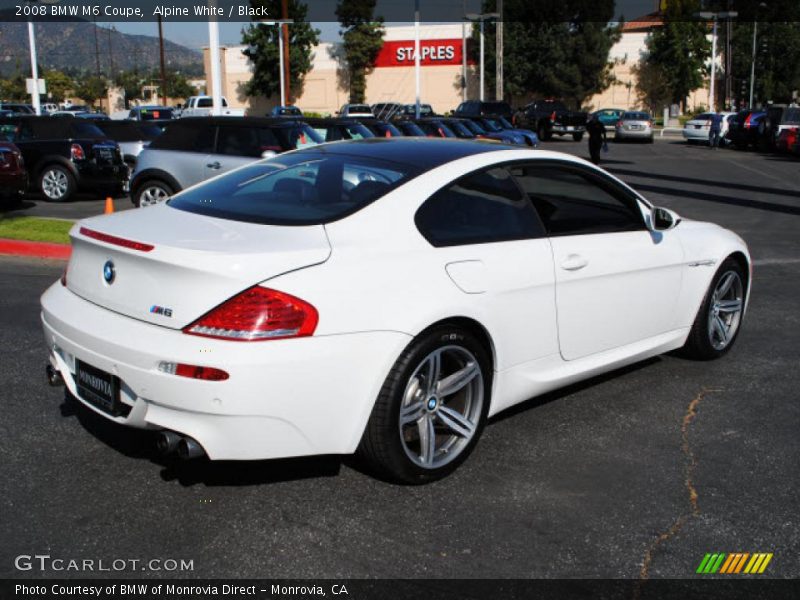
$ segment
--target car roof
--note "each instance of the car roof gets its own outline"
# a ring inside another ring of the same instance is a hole
[[[410,165],[428,170],[464,157],[500,150],[519,150],[520,146],[450,138],[387,138],[377,137],[358,140],[345,141],[308,147],[300,151],[304,153],[336,154],[362,157]]]

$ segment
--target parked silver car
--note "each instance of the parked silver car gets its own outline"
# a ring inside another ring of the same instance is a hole
[[[648,112],[628,111],[622,114],[615,127],[615,141],[630,140],[628,139],[643,140],[651,144],[654,138],[652,117]]]
[[[155,204],[188,187],[258,159],[324,142],[309,125],[299,121],[281,118],[233,117],[189,117],[170,122],[161,134],[139,156],[131,182],[131,200],[137,207]]]

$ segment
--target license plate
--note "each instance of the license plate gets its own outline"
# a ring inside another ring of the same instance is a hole
[[[641,130],[642,128],[642,126],[638,125],[633,125],[629,128],[631,128],[631,130]]]
[[[79,396],[93,405],[110,414],[115,415],[119,413],[119,379],[111,374],[76,359],[76,384]]]
[[[111,150],[107,148],[98,148],[97,150],[98,158],[104,161],[111,162],[113,157],[113,154]]]
[[[566,129],[568,131],[574,131],[575,128],[572,126],[567,126]]]

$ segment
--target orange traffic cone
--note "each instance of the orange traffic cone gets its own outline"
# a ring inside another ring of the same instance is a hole
[[[110,214],[114,212],[114,206],[112,197],[108,196],[106,199],[105,205],[104,214]]]

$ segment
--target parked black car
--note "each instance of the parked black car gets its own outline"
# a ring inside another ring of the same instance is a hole
[[[326,142],[356,139],[361,139],[375,137],[371,130],[362,123],[361,119],[349,118],[304,118],[300,120],[307,124]]]
[[[357,120],[367,128],[377,137],[400,137],[404,136],[403,132],[394,124],[390,122],[378,119],[361,118]]]
[[[398,119],[391,122],[405,137],[424,137],[427,135],[421,127],[412,121],[407,119]]]
[[[513,110],[509,103],[500,101],[487,102],[487,101],[470,100],[461,103],[456,109],[452,115],[456,117],[466,117],[470,118],[488,116],[500,116],[511,119],[513,115]]]
[[[726,136],[733,144],[738,149],[742,150],[751,145],[758,148],[764,147],[766,138],[767,124],[767,115],[766,111],[759,109],[745,109],[737,113],[729,122],[729,128]]]
[[[583,137],[585,131],[588,116],[585,112],[569,110],[563,102],[555,100],[537,100],[530,103],[521,109],[515,114],[513,123],[517,127],[531,130],[537,133],[539,140],[548,141],[555,135],[561,136],[571,135],[575,141],[580,141]]]
[[[29,173],[31,187],[41,192],[47,200],[55,202],[68,201],[77,190],[91,190],[116,195],[127,190],[129,170],[123,161],[119,146],[91,122],[70,117],[26,117],[0,118],[0,139],[12,142],[20,149]]]

